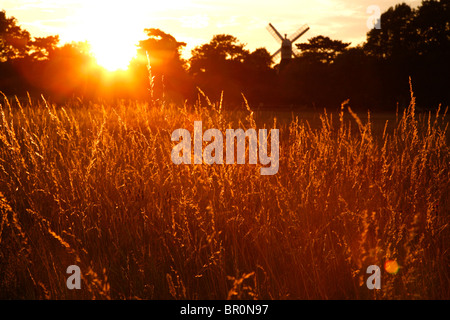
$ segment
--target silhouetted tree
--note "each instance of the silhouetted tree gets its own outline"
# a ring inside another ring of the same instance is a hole
[[[3,9],[0,13],[0,61],[4,61],[9,60],[16,58],[21,58],[25,57],[28,53],[29,49],[29,43],[31,39],[29,32],[23,29],[17,25],[17,21],[14,17],[6,18],[6,13]]]
[[[376,58],[367,55],[362,46],[352,48],[348,48],[337,56],[330,71],[330,76],[333,80],[333,95],[335,98],[335,103],[339,103],[348,99],[350,106],[354,109],[368,109],[375,110],[386,104],[385,103],[386,94],[383,90],[383,84],[386,80],[381,77],[379,70],[379,63]]]
[[[435,106],[440,103],[450,103],[448,76],[450,69],[449,59],[450,53],[450,1],[446,0],[438,1],[432,0],[423,2],[416,10],[403,3],[389,9],[381,15],[381,29],[373,29],[367,35],[367,41],[364,46],[366,53],[378,59],[378,74],[385,79],[382,91],[386,97],[391,97],[391,102],[400,102],[404,105],[408,104],[409,94],[409,77],[412,77],[414,90],[417,96],[417,104],[427,107]]]
[[[339,40],[333,40],[325,36],[320,35],[309,39],[307,43],[296,44],[301,52],[300,56],[294,59],[280,72],[277,86],[280,94],[279,100],[284,104],[309,106],[315,108],[332,107],[340,103],[339,99],[340,95],[336,93],[337,84],[342,80],[335,74],[333,64],[336,59],[347,47],[350,43],[344,43]]]
[[[45,37],[37,37],[30,41],[30,45],[29,56],[34,60],[43,60],[48,59],[51,54],[56,50],[59,43],[59,36],[49,36]]]
[[[382,14],[380,20],[381,26],[380,30],[375,28],[370,30],[367,35],[367,40],[364,47],[369,54],[380,58],[386,58],[403,56],[407,53],[412,53],[416,45],[418,36],[413,28],[414,10],[408,5],[403,3],[390,8]]]
[[[345,43],[339,40],[332,40],[328,37],[323,36],[319,35],[308,40],[308,43],[304,43],[296,44],[297,48],[300,49],[302,57],[313,60],[328,64],[333,63],[337,55],[345,50],[351,43]]]
[[[250,69],[258,70],[267,71],[271,69],[272,61],[271,54],[264,48],[257,48],[252,52],[244,57],[244,63],[248,65]]]
[[[417,40],[419,40],[419,45],[417,46],[417,50],[420,55],[424,55],[428,53],[434,54],[439,53],[448,57],[450,49],[450,0],[444,0],[438,1],[432,0],[434,1],[423,1],[421,5],[418,7],[414,21],[413,27],[418,35]]]
[[[139,42],[138,51],[138,57],[131,62],[131,70],[137,77],[140,82],[135,84],[142,87],[144,84],[149,90],[149,81],[147,67],[149,60],[153,79],[153,91],[154,97],[160,99],[164,98],[179,102],[191,96],[193,91],[191,83],[187,73],[186,61],[181,58],[181,50],[187,43],[177,41],[173,36],[162,31],[159,29],[152,28],[144,30],[149,38]],[[141,95],[148,95],[148,90],[141,90]]]
[[[43,90],[49,94],[56,100],[62,100],[68,97],[74,96],[83,97],[93,97],[95,94],[96,86],[93,85],[93,82],[98,76],[95,69],[99,69],[90,53],[90,49],[88,43],[84,42],[73,42],[51,50],[48,57],[48,61],[43,61],[39,78]]]
[[[222,69],[233,61],[242,63],[249,53],[244,47],[244,45],[239,43],[236,37],[229,35],[221,34],[219,35],[215,35],[209,43],[197,47],[192,50],[192,56],[190,60],[190,72],[195,75],[220,71],[225,71]]]
[[[197,85],[211,98],[217,100],[223,90],[227,102],[235,103],[242,100],[241,95],[245,81],[245,79],[241,76],[245,73],[244,62],[249,56],[249,51],[245,49],[245,45],[240,43],[237,38],[231,35],[222,34],[213,36],[210,42],[194,48],[191,53],[190,66],[189,71]]]
[[[55,49],[59,42],[59,37],[57,36],[40,37],[32,38],[27,30],[23,30],[17,23],[17,20],[13,17],[6,17],[6,13],[4,10],[0,12],[0,62],[14,59],[27,58],[42,60],[48,58],[51,51]]]
[[[271,67],[272,63],[272,58],[270,53],[264,48],[257,48],[252,52],[245,55],[243,62],[242,74],[237,76],[242,79],[243,91],[249,103],[261,105],[275,103],[277,98],[275,94],[276,86],[275,88],[276,76],[276,71]]]

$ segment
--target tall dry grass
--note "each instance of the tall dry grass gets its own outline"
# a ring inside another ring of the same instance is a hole
[[[146,104],[128,103],[97,105],[73,103],[60,108],[44,101],[23,103],[2,99],[0,114],[0,298],[5,299],[228,299],[449,299],[449,151],[447,143],[447,119],[440,113],[416,115],[413,96],[411,105],[379,134],[373,134],[373,121],[364,122],[344,105],[340,114],[321,114],[321,127],[314,128],[297,116],[287,123],[255,118],[251,110],[230,114],[223,111],[220,104],[205,103],[192,106],[150,107]],[[280,130],[280,170],[275,176],[260,176],[259,165],[174,165],[170,160],[172,130],[185,128],[192,132],[194,120],[202,120],[204,128],[232,129],[253,127],[267,120],[267,126],[278,126]],[[401,267],[395,275],[382,270],[382,290],[368,290],[366,268],[373,264],[382,267],[387,260],[396,260]],[[82,274],[82,290],[68,290],[66,268],[73,264],[80,266]]]

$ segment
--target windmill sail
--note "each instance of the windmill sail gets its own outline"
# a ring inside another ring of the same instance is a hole
[[[309,26],[305,24],[300,28],[293,34],[291,36],[290,35],[288,39],[292,42],[296,41],[296,40],[309,30]]]
[[[271,58],[274,59],[277,55],[281,53],[281,48],[279,49],[273,54],[272,54]]]
[[[267,29],[269,32],[277,41],[281,42],[283,39],[283,37],[281,35],[270,22],[269,25],[268,24]]]

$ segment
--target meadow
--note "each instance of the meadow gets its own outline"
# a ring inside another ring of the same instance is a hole
[[[76,100],[59,107],[44,99],[24,101],[2,98],[0,106],[0,299],[450,299],[449,254],[449,173],[448,118],[445,110],[417,113],[413,94],[408,108],[388,115],[356,114],[344,102],[340,110],[306,113],[253,111],[243,98],[243,109],[231,112],[223,109],[221,103],[202,98],[193,106],[130,102],[94,104]],[[205,128],[216,128],[224,132],[229,128],[278,128],[280,132],[280,169],[274,176],[260,176],[260,165],[174,165],[170,157],[172,148],[171,133],[180,127],[193,131],[193,122],[201,119]],[[78,264],[82,273],[81,290],[68,290],[66,268]],[[366,268],[371,265],[381,266],[381,290],[368,290]],[[394,260],[400,268],[385,268]]]

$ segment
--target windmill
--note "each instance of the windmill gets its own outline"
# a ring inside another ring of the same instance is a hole
[[[280,65],[284,65],[291,60],[293,56],[297,57],[300,53],[293,47],[293,43],[310,29],[306,24],[301,27],[294,33],[290,36],[288,38],[286,33],[284,38],[275,28],[270,22],[267,29],[277,41],[281,43],[281,48],[276,51],[271,57],[273,59],[281,53],[281,60]]]

